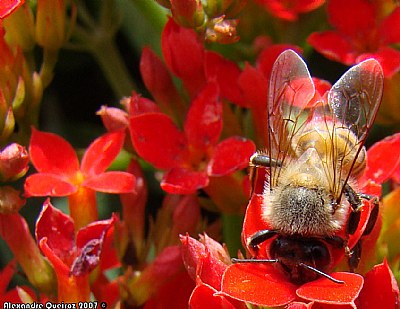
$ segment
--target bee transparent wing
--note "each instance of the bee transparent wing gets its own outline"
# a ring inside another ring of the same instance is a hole
[[[324,117],[326,122],[332,121],[333,127],[330,139],[333,162],[330,168],[334,165],[333,176],[333,187],[334,195],[339,198],[342,195],[344,186],[352,173],[354,167],[358,156],[361,152],[367,136],[376,116],[382,97],[384,76],[380,65],[375,59],[368,59],[349,69],[333,86],[328,94],[328,105],[325,106]],[[338,149],[339,141],[340,137],[342,140],[353,141],[346,144],[347,149]],[[340,179],[345,182],[336,181]]]
[[[328,103],[336,120],[351,130],[356,136],[362,146],[377,114],[381,100],[383,91],[383,72],[379,63],[374,59],[368,59],[349,69],[332,87],[328,94]]]
[[[286,50],[277,58],[272,69],[269,89],[268,104],[268,134],[269,142],[266,151],[268,156],[276,160],[280,166],[288,163],[293,157],[291,149],[293,138],[302,131],[310,115],[310,111],[307,105],[314,95],[315,88],[309,72],[305,63],[293,50]],[[280,168],[277,166],[271,166],[269,177],[269,181],[270,187],[275,186],[279,178]]]

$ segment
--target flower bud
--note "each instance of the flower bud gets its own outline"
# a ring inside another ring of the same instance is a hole
[[[15,125],[15,119],[13,110],[10,106],[6,111],[4,115],[4,123],[0,123],[0,129],[1,127],[0,136],[0,142],[4,142],[7,141],[14,131]],[[1,94],[0,96],[0,101],[2,101]],[[4,111],[0,111],[1,113]]]
[[[113,107],[108,107],[103,105],[101,108],[96,114],[100,116],[102,120],[104,126],[107,130],[109,132],[114,132],[125,129],[128,127],[128,113],[125,111],[121,109]]]
[[[18,144],[14,143],[9,145],[0,152],[0,180],[3,181],[15,180],[21,177],[26,173],[28,169],[29,157],[26,148]]]
[[[10,214],[17,213],[24,205],[25,204],[25,200],[21,198],[20,193],[20,192],[13,188],[9,186],[4,186],[6,187],[0,187],[0,214]]]
[[[228,44],[236,42],[240,39],[237,35],[236,28],[238,21],[239,20],[235,19],[225,20],[223,16],[214,19],[211,24],[206,31],[206,40],[213,42],[217,42],[223,44]]]
[[[14,45],[21,47],[23,51],[31,51],[34,47],[35,43],[34,24],[34,18],[31,10],[29,5],[24,5],[9,16],[3,20],[3,25],[6,30],[7,35],[7,39]]]
[[[205,6],[205,10],[209,18],[213,18],[221,15],[224,14],[228,7],[232,4],[233,0],[207,0]]]
[[[44,48],[51,50],[56,50],[60,49],[64,42],[66,38],[66,11],[65,2],[62,0],[37,0],[36,27],[36,39],[38,44]]]
[[[201,1],[199,0],[171,0],[171,11],[174,18],[177,23],[185,27],[195,28],[203,25],[205,20],[205,16]]]

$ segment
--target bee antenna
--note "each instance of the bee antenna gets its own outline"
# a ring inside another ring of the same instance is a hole
[[[275,263],[279,261],[276,259],[243,259],[233,258],[231,259],[232,263]]]
[[[305,268],[315,272],[316,273],[336,283],[340,284],[344,284],[345,282],[341,280],[336,279],[329,275],[313,267],[303,263],[301,263],[297,264]]]

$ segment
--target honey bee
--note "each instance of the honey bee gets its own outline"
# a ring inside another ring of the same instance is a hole
[[[364,145],[367,135],[373,123],[380,104],[383,90],[383,75],[381,65],[375,59],[368,59],[350,68],[333,86],[323,101],[309,105],[315,93],[315,87],[305,63],[293,50],[286,50],[277,58],[271,73],[268,102],[268,145],[265,150],[256,152],[250,159],[250,177],[255,181],[257,170],[263,167],[266,171],[261,209],[262,220],[268,228],[257,232],[244,240],[247,247],[253,258],[239,260],[235,258],[234,262],[274,262],[289,276],[291,282],[300,283],[314,280],[321,275],[337,283],[342,283],[326,273],[334,266],[332,247],[345,251],[352,272],[357,267],[361,253],[361,240],[350,249],[347,244],[347,238],[357,231],[363,206],[362,199],[370,199],[374,197],[357,192],[356,180],[363,174],[366,163],[366,151]],[[368,224],[362,235],[370,233],[376,221],[379,207],[375,206],[371,212]],[[265,254],[269,258],[262,260],[258,259],[261,244],[268,241]]]

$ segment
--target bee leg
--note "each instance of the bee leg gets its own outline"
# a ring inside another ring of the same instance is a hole
[[[344,193],[351,206],[353,210],[349,218],[346,231],[347,231],[347,234],[351,235],[355,233],[358,227],[361,215],[361,211],[362,204],[361,199],[372,200],[373,205],[367,224],[363,233],[361,237],[368,235],[372,232],[378,217],[379,211],[379,201],[377,197],[362,193],[358,194],[348,185],[346,185]],[[351,250],[346,246],[346,254],[348,257],[348,263],[350,271],[354,272],[358,265],[361,257],[362,249],[362,237]]]
[[[357,268],[361,258],[362,248],[362,240],[360,239],[348,254],[348,262],[349,268],[351,272],[354,272],[356,268]]]
[[[277,166],[281,166],[281,162],[277,160],[273,159],[266,155],[256,152],[250,157],[249,168],[249,178],[251,185],[251,189],[250,196],[252,196],[255,190],[256,176],[257,175],[256,170],[257,167],[266,167]]]
[[[258,245],[269,239],[275,235],[276,235],[277,232],[273,230],[262,230],[258,231],[250,237],[250,239],[248,242],[248,247],[252,252],[253,256],[256,256],[258,253],[258,249],[259,251]]]
[[[280,166],[283,164],[278,160],[276,160],[260,153],[256,152],[250,158],[250,166],[256,167],[260,166],[267,167],[276,166]]]
[[[378,217],[379,211],[379,202],[378,198],[374,197],[372,202],[374,206],[372,210],[371,211],[370,216],[367,223],[366,227],[362,235],[363,236],[369,235],[372,231],[376,223]]]
[[[355,233],[358,227],[361,216],[361,212],[362,204],[360,197],[352,188],[352,187],[347,184],[346,184],[344,189],[344,193],[349,203],[352,208],[352,211],[349,217],[346,230],[347,234],[351,235]]]

